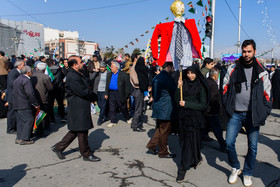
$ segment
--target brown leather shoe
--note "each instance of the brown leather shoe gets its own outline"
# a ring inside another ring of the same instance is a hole
[[[18,143],[21,145],[27,145],[34,144],[34,141],[32,140],[18,140]]]

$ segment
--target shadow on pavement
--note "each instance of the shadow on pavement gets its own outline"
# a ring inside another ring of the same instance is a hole
[[[89,144],[91,148],[91,149],[94,153],[94,151],[100,149],[102,146],[103,141],[107,139],[111,139],[110,138],[104,131],[104,129],[100,128],[95,130],[90,133],[88,138]]]
[[[276,154],[278,158],[278,162],[280,162],[280,140],[273,140],[266,136],[260,134],[259,137],[259,143],[263,144],[271,148]]]
[[[27,164],[23,164],[16,166],[10,169],[6,169],[0,170],[0,186],[4,187],[7,186],[13,186],[19,182],[26,174],[25,168],[27,167]]]

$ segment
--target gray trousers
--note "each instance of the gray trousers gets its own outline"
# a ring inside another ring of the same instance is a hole
[[[144,99],[144,95],[142,91],[138,88],[135,88],[132,94],[134,98],[135,103],[135,107],[133,119],[132,121],[131,128],[140,128],[142,127],[142,123],[140,123],[140,120],[143,113]]]
[[[17,139],[20,140],[30,140],[32,130],[34,121],[34,116],[33,118],[32,110],[30,109],[25,109],[21,110],[16,110],[17,129]]]

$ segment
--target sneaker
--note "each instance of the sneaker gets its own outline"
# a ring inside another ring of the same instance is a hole
[[[228,181],[230,184],[234,184],[237,180],[239,174],[240,175],[241,174],[241,170],[240,169],[232,168],[231,172],[231,176],[230,174]]]
[[[127,120],[127,124],[131,125],[132,123],[132,119],[134,118],[129,118],[131,119]]]
[[[252,184],[251,176],[245,175],[243,177],[243,183],[245,187],[249,187],[253,185]]]
[[[106,126],[109,127],[117,126],[116,125],[116,123],[110,123]]]

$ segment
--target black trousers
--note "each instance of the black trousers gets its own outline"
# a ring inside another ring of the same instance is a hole
[[[99,117],[98,122],[100,122],[104,120],[106,120],[107,117],[105,116],[107,116],[106,113],[107,100],[105,98],[105,92],[99,92],[97,93],[98,99],[97,103],[100,109]]]
[[[135,108],[132,122],[131,127],[133,128],[142,127],[142,124],[140,123],[140,119],[143,113],[144,99],[144,95],[142,91],[138,88],[135,88],[132,95],[133,95],[135,103]]]
[[[0,89],[3,91],[7,89],[7,75],[0,75]]]
[[[63,138],[61,141],[56,144],[55,145],[55,149],[62,152],[71,144],[76,137],[78,137],[78,141],[79,147],[80,152],[83,157],[87,158],[92,154],[90,150],[90,148],[88,142],[88,131],[69,131]]]
[[[117,123],[116,114],[117,107],[119,107],[124,116],[126,120],[128,120],[130,119],[127,108],[127,104],[126,102],[122,103],[121,104],[119,92],[117,91],[109,91],[109,111],[111,123]]]
[[[34,117],[31,109],[25,109],[21,110],[16,110],[17,129],[17,139],[20,140],[30,140],[30,138],[33,126],[34,120],[35,117]]]
[[[7,132],[9,132],[16,131],[17,127],[15,126],[17,126],[16,121],[16,112],[13,108],[13,104],[11,103],[10,102],[8,106],[7,119]]]
[[[58,113],[62,119],[63,118],[65,117],[65,112],[63,100],[64,100],[64,91],[60,89],[55,89],[57,90],[54,90],[50,92],[49,93],[49,109],[50,117],[52,122],[55,122],[54,109],[53,111],[54,100],[56,99],[58,106]]]

